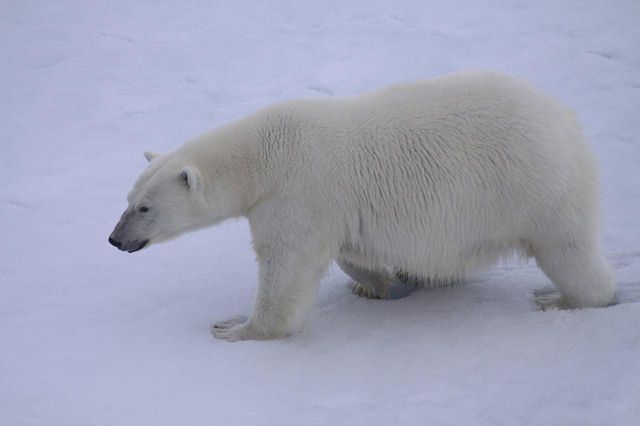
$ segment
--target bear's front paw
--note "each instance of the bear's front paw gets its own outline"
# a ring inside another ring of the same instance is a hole
[[[236,318],[216,323],[211,327],[211,332],[216,338],[229,341],[254,340],[266,340],[283,338],[291,334],[279,328],[268,328],[256,326],[255,323],[245,317],[236,317]]]
[[[211,332],[216,338],[229,341],[236,341],[252,339],[256,339],[256,337],[252,335],[251,328],[247,317],[237,317],[232,319],[215,323],[211,328]]]

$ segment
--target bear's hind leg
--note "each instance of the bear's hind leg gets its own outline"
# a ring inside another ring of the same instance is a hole
[[[534,254],[538,264],[543,271],[552,281],[558,289],[560,294],[547,291],[536,292],[536,301],[543,310],[556,309],[598,307],[604,307],[615,303],[615,285],[608,264],[599,251],[597,243],[583,242],[579,243],[556,245],[546,244],[534,246]]]
[[[460,284],[464,281],[459,279],[438,277],[430,278],[411,274],[398,268],[394,268],[394,274],[397,280],[405,285],[421,289],[431,289],[448,287]]]
[[[356,295],[370,299],[389,299],[389,291],[392,284],[392,278],[388,272],[384,269],[376,270],[370,270],[352,263],[342,258],[337,258],[336,262],[343,272],[354,280],[350,285],[352,292]]]
[[[368,269],[350,262],[341,257],[335,261],[340,267],[353,281],[349,286],[355,296],[365,297],[368,299],[400,299],[407,296],[417,288],[417,285],[413,285],[402,282],[395,274],[393,274],[383,267],[379,269],[375,270]]]

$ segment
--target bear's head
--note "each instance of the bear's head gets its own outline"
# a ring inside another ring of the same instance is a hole
[[[109,242],[120,250],[132,253],[152,244],[172,239],[182,233],[204,227],[224,218],[225,212],[217,211],[209,202],[207,194],[211,195],[211,184],[204,181],[200,168],[191,161],[184,154],[176,153],[164,156],[145,152],[149,165],[136,182],[127,197],[128,207],[123,214],[109,238]]]

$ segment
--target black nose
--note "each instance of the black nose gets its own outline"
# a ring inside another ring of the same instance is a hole
[[[117,248],[119,248],[121,247],[121,243],[120,242],[115,240],[111,237],[109,237],[108,241],[114,246]]]

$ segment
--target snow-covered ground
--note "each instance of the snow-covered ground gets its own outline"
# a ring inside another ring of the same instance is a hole
[[[0,425],[126,425],[357,424],[510,425],[637,425],[640,420],[640,11],[639,1],[335,1],[301,2],[173,1],[3,1],[0,10],[0,233]],[[230,222],[133,255],[120,253],[106,241],[125,204],[125,195],[144,165],[143,150],[168,151],[195,135],[280,100],[301,97],[350,95],[385,85],[470,68],[494,69],[525,77],[575,108],[601,165],[603,202],[603,244],[618,277],[620,305],[604,309],[540,312],[533,302],[533,291],[549,284],[534,264],[507,263],[477,274],[467,286],[413,294],[399,301],[369,301],[350,295],[347,277],[336,268],[326,277],[305,331],[281,341],[228,343],[216,340],[208,333],[211,322],[249,312],[256,285],[256,269],[246,222]]]

